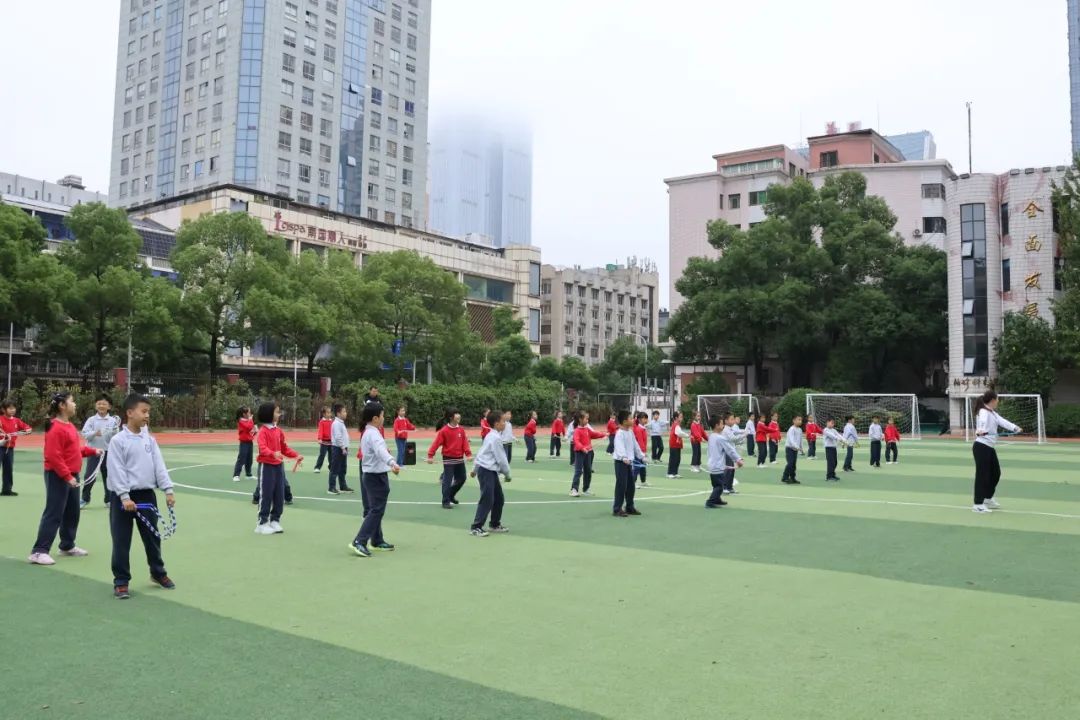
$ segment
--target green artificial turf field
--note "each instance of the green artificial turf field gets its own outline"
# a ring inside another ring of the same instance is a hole
[[[9,718],[680,718],[1080,718],[1080,622],[1080,481],[1080,445],[1003,445],[999,451],[1005,474],[997,496],[1006,510],[983,516],[971,513],[971,448],[962,442],[904,442],[900,465],[870,469],[865,446],[856,451],[856,473],[843,473],[840,484],[824,484],[824,459],[800,462],[800,487],[780,485],[781,465],[739,470],[740,492],[726,508],[706,511],[707,473],[667,480],[661,467],[650,468],[652,488],[638,491],[639,518],[611,518],[612,468],[607,455],[597,452],[596,498],[570,498],[567,460],[549,460],[543,437],[539,464],[524,465],[524,448],[515,448],[514,480],[506,486],[508,535],[474,539],[468,533],[478,489],[471,479],[451,512],[439,507],[436,464],[406,468],[393,482],[384,531],[398,551],[363,560],[346,551],[361,518],[359,496],[327,496],[324,475],[312,474],[313,445],[296,444],[309,460],[290,480],[297,500],[283,515],[284,535],[256,536],[251,482],[231,483],[233,444],[163,447],[178,489],[178,533],[163,544],[167,568],[179,587],[171,593],[150,585],[138,539],[132,549],[132,600],[112,599],[108,529],[99,491],[82,515],[78,543],[92,554],[44,568],[26,563],[43,504],[39,449],[18,451],[15,498],[0,498],[0,717]]]

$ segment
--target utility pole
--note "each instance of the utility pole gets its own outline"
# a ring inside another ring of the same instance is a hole
[[[969,175],[973,172],[972,132],[972,102],[966,101],[968,128],[968,145],[969,167]]]

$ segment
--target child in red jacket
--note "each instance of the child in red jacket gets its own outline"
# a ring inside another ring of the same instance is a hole
[[[18,436],[31,433],[31,427],[17,417],[15,403],[11,401],[0,402],[0,472],[2,472],[2,490],[0,490],[0,496],[18,496],[13,490],[13,460]]]
[[[60,553],[65,556],[80,557],[88,555],[87,551],[76,546],[75,542],[80,516],[79,501],[80,497],[79,474],[82,469],[82,457],[101,456],[103,451],[84,446],[79,432],[70,421],[76,411],[76,404],[71,393],[58,393],[52,397],[49,410],[49,419],[45,425],[44,462],[46,493],[46,503],[39,526],[38,535],[29,558],[30,564],[54,566],[55,562],[49,553],[58,531],[60,536]]]
[[[886,460],[886,464],[898,464],[898,444],[901,440],[900,433],[893,418],[889,418],[884,433],[884,437],[886,444],[886,450],[885,454]]]
[[[763,414],[756,424],[754,436],[757,447],[757,467],[760,468],[764,466],[766,462],[767,452],[768,428],[768,424],[765,420],[765,416]]]
[[[239,447],[238,456],[234,467],[233,482],[239,482],[241,469],[245,470],[246,478],[252,481],[253,444],[256,431],[252,413],[249,407],[243,406],[236,411]]]
[[[692,453],[691,468],[691,472],[701,472],[701,445],[705,438],[704,429],[701,422],[701,416],[700,412],[695,412],[690,427],[690,440]]]
[[[333,419],[333,415],[330,406],[324,406],[322,409],[322,415],[317,427],[317,439],[320,447],[318,457],[314,466],[314,472],[319,474],[324,461],[328,456],[331,445],[331,434]]]
[[[534,411],[530,411],[528,420],[525,426],[523,433],[527,451],[525,462],[530,463],[535,463],[536,448],[537,420],[537,413]]]
[[[481,440],[485,439],[487,435],[492,429],[487,419],[490,412],[491,412],[489,408],[485,408],[482,415],[480,423]]]
[[[648,439],[648,432],[647,425],[649,416],[646,412],[640,411],[635,415],[635,423],[632,430],[636,440],[639,446],[644,453],[647,447]],[[636,481],[640,480],[640,487],[648,487],[647,478],[647,462],[642,462],[634,465],[635,474],[634,475]]]
[[[781,432],[778,420],[779,418],[778,413],[774,412],[771,416],[771,420],[768,426],[769,460],[769,464],[775,464],[778,447],[779,442],[781,438]]]
[[[286,478],[283,464],[285,458],[293,458],[299,463],[304,458],[287,445],[283,432],[277,425],[281,415],[280,407],[274,401],[260,405],[257,415],[257,419],[261,427],[257,435],[258,451],[257,460],[261,467],[259,480],[261,501],[259,515],[259,522],[255,530],[257,534],[266,535],[284,533],[280,521],[283,510]]]
[[[441,447],[443,460],[443,472],[440,478],[442,489],[442,507],[447,510],[458,504],[456,496],[467,480],[465,462],[472,457],[470,446],[465,431],[461,426],[461,414],[455,409],[451,409],[447,411],[447,422],[439,430],[427,454],[427,463],[432,464],[436,453]]]
[[[817,424],[813,415],[807,415],[804,430],[808,448],[806,458],[811,459],[816,458],[816,442],[817,438],[822,432],[822,428]]]
[[[560,457],[562,440],[566,430],[562,411],[558,411],[550,429],[549,457]]]
[[[408,438],[408,433],[417,429],[406,416],[407,409],[404,405],[397,409],[397,416],[394,421],[393,428],[396,446],[396,461],[399,466],[404,465]]]
[[[619,425],[616,419],[616,415],[613,411],[610,415],[606,428],[608,437],[608,445],[606,451],[609,455],[614,453],[614,446],[616,435],[619,429]]]
[[[572,441],[575,459],[575,468],[570,495],[577,498],[580,494],[593,495],[590,490],[592,475],[592,467],[594,456],[592,441],[605,437],[605,433],[595,431],[588,425],[589,417],[587,412],[579,411],[575,418],[575,428]],[[579,480],[581,489],[579,494]]]
[[[681,424],[683,417],[681,411],[676,411],[673,416],[671,421],[669,435],[669,447],[668,451],[669,455],[667,477],[671,479],[681,477],[678,472],[681,461],[681,451],[683,447],[684,439],[689,437],[688,433],[682,429]]]

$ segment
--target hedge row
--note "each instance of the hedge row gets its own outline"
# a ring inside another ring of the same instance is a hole
[[[1080,405],[1063,403],[1050,405],[1045,414],[1046,436],[1051,437],[1080,437]]]

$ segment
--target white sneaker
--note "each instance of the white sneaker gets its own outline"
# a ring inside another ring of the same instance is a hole
[[[321,468],[315,468],[313,472],[317,474],[321,472]]]
[[[595,494],[591,491],[589,490],[585,490],[580,494],[588,496],[592,496]]]
[[[29,563],[39,565],[46,566],[55,565],[55,560],[47,553],[32,553],[28,559]]]
[[[274,534],[279,534],[284,532],[283,528],[279,522],[275,521],[272,521],[268,524],[272,530]]]
[[[238,476],[234,476],[232,479],[233,482],[240,482],[240,477]]]
[[[88,556],[89,552],[85,550],[76,546],[68,550],[61,550],[59,551],[61,555],[71,557],[83,557]]]
[[[984,505],[989,509],[994,510],[1000,509],[1001,505],[993,498],[989,498],[984,501]]]
[[[993,511],[988,508],[986,504],[977,504],[973,506],[973,512],[980,513],[990,513]]]
[[[676,475],[672,474],[667,474],[666,477],[668,479],[675,479],[676,477]]]
[[[571,489],[569,495],[572,497],[578,497],[580,494],[578,490],[576,489]]]
[[[269,535],[275,532],[269,523],[265,523],[257,526],[254,532],[261,535]]]

